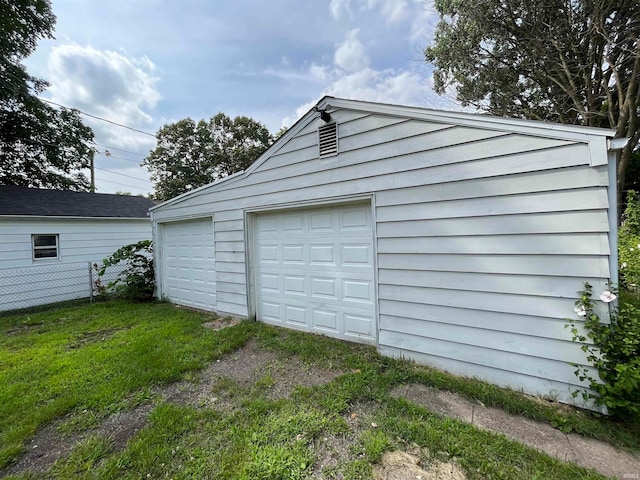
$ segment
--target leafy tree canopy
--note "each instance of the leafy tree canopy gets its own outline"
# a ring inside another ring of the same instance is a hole
[[[436,91],[441,94],[452,88],[462,105],[472,105],[491,114],[615,129],[617,137],[627,137],[631,139],[618,158],[618,193],[620,201],[633,151],[640,139],[639,111],[640,99],[640,2],[636,0],[436,0],[435,6],[441,16],[432,45],[425,49],[426,59],[435,66],[434,77]]]
[[[143,162],[150,172],[155,188],[155,199],[166,200],[198,187],[211,183],[224,177],[247,168],[268,148],[272,139],[266,127],[251,118],[242,116],[232,119],[221,112],[208,121],[202,120],[196,122],[189,118],[161,127],[157,134],[157,146]]]
[[[29,75],[21,62],[34,51],[40,38],[53,38],[53,30],[56,19],[52,12],[50,0],[0,0],[0,101],[0,184],[63,189],[86,190],[90,187],[87,178],[77,170],[88,167],[94,153],[90,143],[93,139],[93,131],[83,124],[77,111],[68,109],[55,109],[37,97],[49,86],[46,81]]]

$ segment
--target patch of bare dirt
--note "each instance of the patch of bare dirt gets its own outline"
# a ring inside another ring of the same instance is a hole
[[[324,384],[339,376],[342,372],[333,370],[318,370],[295,357],[281,358],[274,352],[261,348],[257,341],[251,340],[243,348],[224,358],[213,362],[190,381],[177,382],[154,390],[158,398],[170,402],[199,408],[206,407],[227,411],[235,407],[234,400],[224,386],[231,384],[244,390],[260,386],[271,399],[287,398],[297,386],[314,386]],[[146,404],[127,412],[121,412],[106,418],[98,427],[70,435],[62,435],[58,429],[65,419],[43,427],[26,446],[25,452],[10,466],[0,473],[0,477],[27,472],[44,473],[59,459],[69,454],[78,443],[91,436],[100,435],[112,438],[115,452],[122,450],[133,436],[145,426],[148,415],[155,405]],[[214,319],[210,328],[223,328],[234,319]]]
[[[288,397],[297,386],[310,387],[325,384],[343,373],[335,370],[320,370],[305,363],[296,357],[281,358],[274,352],[261,348],[256,340],[250,340],[244,347],[225,358],[214,362],[198,374],[196,380],[176,383],[165,388],[161,392],[165,399],[170,402],[198,407],[210,407],[226,410],[233,408],[233,400],[226,388],[219,388],[229,383],[240,389],[248,389],[259,385],[270,399],[279,399]]]
[[[221,329],[239,324],[242,319],[231,317],[217,318],[202,324],[203,327],[216,331]]]
[[[374,467],[374,480],[405,480],[409,479],[432,480],[466,480],[466,476],[462,470],[454,463],[435,460],[428,465],[421,467],[419,458],[401,451],[396,451],[392,452],[386,452],[382,457],[380,464]]]
[[[372,403],[367,402],[354,404],[344,415],[344,419],[350,430],[338,435],[327,435],[315,441],[310,447],[316,456],[316,461],[310,478],[322,480],[342,480],[344,477],[341,471],[345,465],[356,460],[364,458],[364,453],[358,450],[359,438],[362,432],[373,428],[377,406]]]
[[[124,449],[129,439],[145,426],[147,416],[154,406],[147,404],[138,407],[131,411],[118,413],[107,418],[97,428],[69,435],[60,434],[59,427],[62,422],[56,422],[41,429],[36,435],[26,446],[26,451],[20,456],[16,462],[2,472],[0,472],[0,476],[11,475],[27,472],[41,474],[45,472],[59,459],[69,454],[73,447],[89,437],[96,435],[112,438],[114,452]]]
[[[81,348],[93,343],[102,342],[107,340],[111,338],[117,333],[121,331],[126,330],[121,328],[112,328],[91,332],[86,332],[79,335],[72,341],[68,344],[67,349],[69,350]]]
[[[316,460],[311,477],[315,479],[327,479],[338,480],[343,479],[338,469],[347,461],[355,459],[352,449],[357,437],[354,432],[348,432],[342,435],[329,435],[317,440],[310,446],[316,455]],[[327,472],[332,472],[328,476]]]

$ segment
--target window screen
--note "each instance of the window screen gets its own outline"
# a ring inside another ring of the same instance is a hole
[[[47,234],[47,235],[38,234],[36,235],[32,235],[33,257],[35,259],[58,258],[58,235]]]

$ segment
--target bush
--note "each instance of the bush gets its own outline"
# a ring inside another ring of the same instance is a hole
[[[585,343],[581,349],[587,353],[587,359],[598,372],[598,379],[594,378],[587,368],[577,366],[575,373],[581,381],[588,379],[592,392],[582,391],[584,400],[592,398],[597,405],[604,405],[613,417],[640,420],[640,308],[630,302],[621,302],[619,309],[609,303],[611,324],[602,323],[594,310],[591,285],[585,282],[585,289],[576,304],[576,312],[585,318],[586,337],[580,333],[573,321],[571,321],[572,341]],[[605,291],[600,298],[607,303],[615,299],[615,295]],[[574,398],[581,392],[575,391]],[[588,344],[589,338],[594,344]]]
[[[155,279],[153,261],[153,248],[151,240],[144,240],[137,243],[124,246],[119,249],[110,256],[103,260],[98,272],[99,276],[103,276],[108,268],[124,262],[124,267],[114,282],[109,282],[106,286],[100,286],[104,292],[114,290],[116,295],[131,301],[143,302],[152,300],[155,288]]]
[[[632,291],[640,289],[640,199],[636,191],[630,190],[627,193],[627,202],[618,235],[619,274],[621,287]]]

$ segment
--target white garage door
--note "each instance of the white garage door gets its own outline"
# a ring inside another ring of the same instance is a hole
[[[256,274],[257,318],[267,323],[325,334],[329,336],[373,344],[375,331],[373,240],[370,204],[264,214],[257,215],[255,236],[256,248]]]
[[[200,309],[211,310],[216,309],[216,292],[215,255],[213,221],[211,217],[203,219],[162,224],[163,260],[162,270],[163,274],[163,293],[171,302]]]

